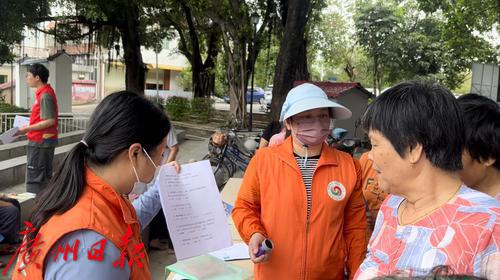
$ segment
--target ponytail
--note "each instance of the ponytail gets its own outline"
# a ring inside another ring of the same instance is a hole
[[[121,153],[135,143],[140,143],[148,153],[152,153],[153,149],[160,145],[170,129],[170,123],[164,111],[142,96],[129,91],[122,91],[111,94],[101,101],[90,118],[83,140],[74,146],[58,168],[46,188],[37,196],[31,218],[31,222],[35,229],[26,236],[28,241],[34,240],[40,229],[53,215],[65,213],[77,203],[83,193],[85,185],[85,172],[86,164],[93,166],[105,166],[109,164]]]

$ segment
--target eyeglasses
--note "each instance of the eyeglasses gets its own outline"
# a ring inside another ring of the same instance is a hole
[[[330,120],[330,118],[329,114],[325,113],[317,116],[313,116],[309,115],[295,117],[295,115],[292,119],[292,121],[296,122],[298,124],[304,124],[306,125],[313,124],[317,121],[321,122],[325,122]]]

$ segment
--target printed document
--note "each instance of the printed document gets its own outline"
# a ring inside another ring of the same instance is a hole
[[[29,125],[29,119],[30,118],[17,115],[16,115],[14,120],[13,127],[2,134],[0,136],[0,140],[3,144],[7,144],[12,142],[18,137],[16,134],[20,128],[24,126]]]
[[[232,240],[224,208],[209,161],[205,160],[193,163],[182,165],[180,173],[176,173],[175,169],[171,166],[167,165],[162,166],[159,175],[161,202],[176,255],[177,259],[180,260],[197,256],[232,246]]]

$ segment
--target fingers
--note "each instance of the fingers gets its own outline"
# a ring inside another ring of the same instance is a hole
[[[177,173],[181,172],[180,171],[180,164],[179,166],[178,162],[174,161],[167,163],[167,165],[170,165],[174,167]]]

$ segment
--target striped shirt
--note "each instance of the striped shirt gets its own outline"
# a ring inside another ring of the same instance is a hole
[[[313,175],[320,157],[319,155],[317,156],[307,158],[307,161],[305,161],[305,157],[297,156],[299,155],[294,154],[295,158],[300,169],[303,181],[306,189],[307,199],[307,219],[309,220],[311,208],[311,188]]]

